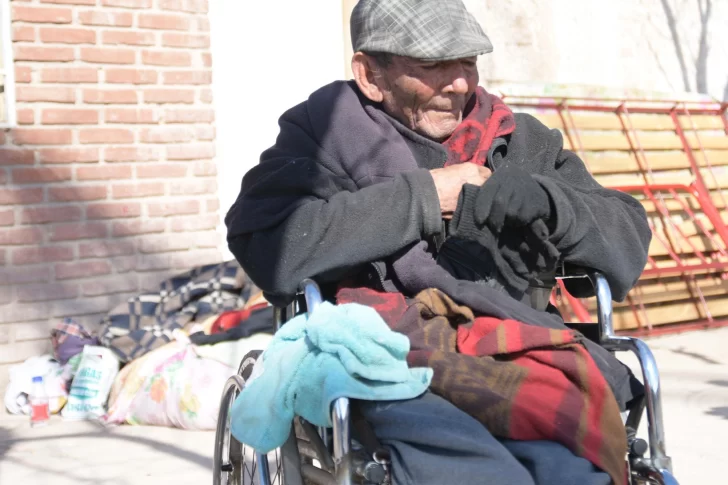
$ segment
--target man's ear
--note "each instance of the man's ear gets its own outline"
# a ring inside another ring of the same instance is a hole
[[[362,52],[356,52],[352,58],[352,71],[356,82],[361,92],[369,99],[374,102],[379,103],[383,101],[383,93],[378,83],[382,83],[382,78],[376,73],[380,69],[373,58]]]

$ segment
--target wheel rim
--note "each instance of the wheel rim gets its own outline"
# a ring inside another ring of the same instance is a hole
[[[225,385],[218,421],[216,437],[216,446],[214,460],[215,475],[213,481],[214,485],[284,485],[282,459],[279,448],[267,454],[270,483],[261,483],[259,473],[259,463],[254,450],[250,447],[240,443],[231,435],[231,407],[244,387],[245,381],[241,376],[236,375],[229,378]]]

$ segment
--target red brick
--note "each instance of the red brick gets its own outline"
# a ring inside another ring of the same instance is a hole
[[[6,284],[14,285],[19,284],[35,282],[46,282],[51,280],[53,276],[51,267],[47,265],[32,267],[25,267],[20,270],[16,268],[4,268],[0,267],[0,280]]]
[[[62,28],[42,27],[40,30],[40,41],[47,43],[87,44],[94,44],[96,41],[96,35],[95,31],[89,29],[69,28]]]
[[[82,25],[88,25],[112,26],[116,27],[131,27],[133,22],[133,14],[130,12],[118,12],[110,11],[106,9],[100,10],[91,10],[79,12],[79,19]]]
[[[116,123],[133,124],[137,123],[150,124],[157,123],[159,120],[157,115],[153,109],[136,109],[132,108],[128,109],[118,108],[116,109],[110,109],[106,110],[104,118],[106,123]]]
[[[18,301],[23,302],[33,302],[59,300],[64,300],[74,298],[79,295],[79,286],[74,284],[48,283],[44,284],[36,284],[19,286],[17,290]]]
[[[83,144],[106,143],[134,143],[134,134],[131,130],[116,128],[92,128],[90,129],[82,129],[79,133],[79,141]]]
[[[120,184],[112,186],[112,194],[114,199],[144,197],[164,195],[165,191],[165,187],[164,183],[158,182],[140,182],[142,183],[126,184]]]
[[[33,165],[35,158],[34,152],[31,150],[16,149],[8,148],[0,148],[0,165]]]
[[[208,18],[206,17],[197,17],[196,20],[196,26],[198,31],[203,32],[209,32],[210,30],[210,22]]]
[[[222,261],[220,253],[217,249],[201,249],[203,250],[198,250],[182,252],[170,255],[170,263],[174,269],[187,269],[191,267],[195,267],[200,265],[215,264]]]
[[[99,114],[97,110],[89,109],[46,109],[42,111],[41,124],[97,124],[99,120]]]
[[[136,251],[135,245],[133,241],[97,241],[93,242],[79,244],[79,254],[82,259],[95,258],[104,258],[134,254]]]
[[[218,211],[220,206],[219,200],[218,198],[214,198],[212,199],[208,199],[205,203],[205,211],[209,213],[210,212],[216,212]]]
[[[34,23],[55,23],[64,24],[71,23],[72,19],[72,10],[68,8],[38,7],[33,7],[13,5],[12,12],[12,21],[22,21]]]
[[[17,101],[26,102],[46,102],[69,103],[75,103],[75,90],[71,88],[23,86],[19,86],[16,91],[16,97]]]
[[[120,69],[109,69],[106,71],[105,80],[109,83],[132,84],[156,84],[158,76],[157,71],[153,70],[123,69]]]
[[[104,151],[104,160],[107,162],[136,162],[153,161],[157,160],[161,157],[161,153],[160,149],[156,147],[136,146],[132,147],[107,147]],[[145,166],[137,166],[137,173],[138,171]]]
[[[196,176],[213,176],[217,175],[217,168],[215,163],[211,162],[194,162],[193,167],[193,174]]]
[[[48,190],[50,201],[68,202],[73,201],[82,201],[106,199],[107,195],[107,186],[75,186],[73,187],[50,187]]]
[[[171,230],[174,232],[190,232],[216,229],[219,219],[217,214],[207,214],[205,215],[197,215],[189,217],[178,217],[171,220]]]
[[[161,104],[178,103],[193,104],[195,101],[195,94],[194,90],[188,89],[149,89],[144,91],[144,102]]]
[[[186,31],[190,29],[190,19],[181,15],[167,14],[141,13],[138,22],[140,28],[167,30],[175,30]]]
[[[15,45],[14,52],[15,61],[53,62],[66,62],[75,60],[75,53],[73,47],[50,47],[30,45]]]
[[[91,166],[77,167],[76,172],[76,176],[78,180],[101,180],[124,179],[128,179],[132,178],[132,167],[129,165],[100,165],[96,166]]]
[[[167,164],[162,163],[158,164],[154,164],[138,165],[136,168],[136,173],[138,178],[176,178],[185,177],[187,174],[187,167],[183,164]]]
[[[14,183],[25,184],[33,184],[46,183],[71,180],[72,176],[71,167],[50,167],[48,168],[24,168],[14,169],[12,172],[12,179]]]
[[[202,84],[210,84],[212,81],[212,75],[211,71],[168,71],[163,73],[163,83],[168,85],[189,84],[195,85]]]
[[[161,9],[166,10],[183,11],[193,13],[207,13],[209,10],[208,0],[160,0],[159,5]]]
[[[30,208],[23,209],[20,221],[24,224],[42,224],[56,222],[67,222],[80,220],[82,216],[81,208],[77,206],[54,206],[50,207]]]
[[[138,217],[141,213],[141,207],[139,203],[121,202],[117,203],[103,203],[89,204],[87,207],[87,219],[91,220],[96,219]]]
[[[7,189],[0,188],[0,205],[22,205],[43,202],[43,188],[23,188],[19,189],[15,188],[5,188]]]
[[[60,4],[83,5],[95,5],[97,0],[40,0],[40,3]]]
[[[145,129],[140,132],[140,141],[147,143],[177,143],[190,141],[194,139],[194,131],[187,127],[177,126],[160,126],[158,127]]]
[[[7,183],[10,177],[9,175],[9,171],[4,169],[0,169],[0,185],[3,184]]]
[[[102,0],[101,5],[104,6],[125,8],[142,9],[146,9],[152,7],[153,0]]]
[[[167,160],[185,160],[208,159],[214,158],[215,154],[215,148],[213,143],[194,143],[196,144],[175,145],[167,147]]]
[[[164,219],[158,219],[146,220],[136,219],[131,221],[115,222],[112,229],[112,237],[119,237],[155,233],[161,233],[165,231],[166,223]]]
[[[200,213],[200,205],[198,200],[182,200],[180,201],[158,202],[151,202],[147,204],[148,214],[150,217],[165,216],[170,216],[196,214]]]
[[[13,208],[6,210],[0,210],[0,226],[11,226],[15,225],[15,217]]]
[[[125,90],[93,89],[88,88],[83,90],[83,102],[91,104],[136,104],[138,100],[136,91],[131,89]]]
[[[206,53],[202,53],[201,55],[203,67],[212,67],[212,54],[208,52]]]
[[[210,123],[214,121],[214,110],[207,108],[181,108],[179,109],[167,109],[164,113],[164,119],[166,123]]]
[[[19,265],[44,263],[66,261],[74,260],[74,252],[72,247],[68,246],[45,246],[43,247],[27,247],[15,249],[12,254],[12,258],[13,264]],[[36,230],[35,228],[26,229],[30,231]]]
[[[16,145],[67,145],[72,143],[72,131],[67,129],[20,128],[12,131],[13,140]]]
[[[141,239],[139,249],[141,253],[162,253],[172,251],[184,251],[194,246],[194,242],[192,238],[185,234],[178,234],[171,237],[169,235],[149,236]]]
[[[195,135],[197,140],[211,141],[215,139],[216,134],[216,130],[214,126],[208,125],[203,125],[195,127]]]
[[[121,256],[119,257],[115,257],[110,259],[116,273],[119,274],[126,273],[131,271],[135,271],[137,267],[137,256]]]
[[[79,261],[71,263],[62,263],[56,264],[55,269],[56,279],[61,280],[83,278],[111,274],[112,268],[109,262],[101,260],[102,261]]]
[[[178,51],[154,51],[146,50],[142,52],[142,63],[146,65],[165,66],[191,66],[192,61],[190,52]]]
[[[136,272],[152,271],[156,273],[170,268],[171,264],[170,254],[153,254],[151,255],[141,255],[137,256],[136,265]],[[141,277],[142,281],[142,288],[158,288],[159,282],[159,276],[155,274],[155,283],[145,282],[148,278]]]
[[[195,246],[199,248],[216,248],[220,245],[221,241],[221,236],[217,232],[209,231],[194,234],[193,239]]]
[[[80,59],[85,62],[107,64],[132,64],[136,62],[136,54],[135,50],[130,49],[106,47],[85,47],[81,49],[81,54]]]
[[[93,281],[81,283],[81,288],[84,296],[115,295],[126,293],[137,292],[139,288],[138,279],[136,274],[120,277],[117,275],[105,278],[95,278]]]
[[[83,148],[49,148],[39,150],[39,156],[41,163],[53,164],[80,163],[90,163],[99,161],[99,149],[95,147],[85,147]]]
[[[200,98],[199,96],[200,101],[207,104],[211,104],[213,101],[213,94],[211,89],[204,89],[200,90]]]
[[[15,79],[17,83],[30,83],[32,80],[32,68],[29,66],[19,66],[15,65]]]
[[[41,243],[43,236],[43,232],[40,228],[26,227],[25,228],[20,227],[16,228],[0,229],[0,245],[35,245]]]
[[[162,45],[166,47],[193,48],[210,48],[210,36],[206,34],[192,34],[172,32],[165,32],[162,36]]]
[[[41,72],[41,81],[45,83],[98,83],[98,69],[92,68],[73,66],[75,67],[53,68],[44,68]]]
[[[108,233],[108,229],[106,223],[73,223],[69,224],[63,224],[53,225],[50,230],[50,241],[54,242],[87,239],[98,239],[107,237]]]
[[[26,125],[30,124],[34,124],[35,119],[34,110],[29,108],[17,109],[17,118],[18,124]]]
[[[26,41],[33,42],[35,39],[35,27],[26,25],[14,25],[13,28],[13,42]]]
[[[118,45],[154,45],[156,42],[155,32],[139,31],[104,31],[102,34],[102,40],[103,44]]]
[[[217,190],[217,181],[213,178],[208,179],[197,179],[178,181],[174,181],[170,183],[170,195],[186,195],[209,194],[214,194]]]

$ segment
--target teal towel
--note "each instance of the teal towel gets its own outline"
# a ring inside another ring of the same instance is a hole
[[[266,453],[283,445],[289,435],[294,415],[298,415],[317,426],[331,426],[330,411],[333,402],[340,397],[371,401],[388,400],[403,400],[417,397],[426,391],[432,379],[432,368],[409,368],[406,359],[410,346],[408,337],[391,330],[374,309],[354,303],[336,306],[325,301],[309,316],[301,315],[286,323],[278,332],[255,366],[250,378],[232,408],[231,428],[233,436],[240,442],[252,447],[259,452]]]

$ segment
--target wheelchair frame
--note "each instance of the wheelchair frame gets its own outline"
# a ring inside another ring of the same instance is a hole
[[[652,483],[659,485],[678,485],[673,475],[671,459],[667,456],[659,374],[655,359],[647,344],[638,338],[614,335],[612,318],[612,294],[606,278],[596,270],[557,277],[561,279],[588,278],[594,287],[597,299],[598,335],[591,338],[611,352],[626,351],[635,353],[641,368],[645,392],[644,396],[629,408],[625,424],[628,438],[628,460],[629,484]],[[302,465],[296,474],[289,468],[301,462],[294,427],[286,444],[281,448],[282,470],[281,485],[301,485],[304,479],[311,483],[326,485],[352,485],[356,483],[370,484],[362,470],[383,466],[382,461],[375,456],[371,462],[355,464],[352,440],[351,404],[348,398],[338,398],[331,408],[332,434],[329,446],[329,429],[320,428],[316,431],[308,422],[309,433],[317,434],[307,453],[309,457],[315,455],[328,471],[309,465]],[[230,378],[225,388],[216,438],[214,485],[221,485],[220,475],[232,466],[232,456],[228,456],[228,463],[222,463],[222,450],[227,446],[229,455],[240,452],[245,448],[230,435],[227,410],[222,407],[231,405],[235,389],[241,390],[244,385],[242,375],[245,359],[238,374]],[[307,312],[313,312],[323,302],[319,286],[313,280],[307,279],[301,285]],[[255,452],[255,457],[258,467],[259,485],[272,485],[267,455]],[[295,302],[287,307],[276,309],[277,328],[296,314],[297,307]],[[636,436],[642,415],[646,409],[648,428],[648,443]],[[591,323],[568,325],[577,330],[594,330],[595,325]],[[649,449],[649,457],[644,456]]]

